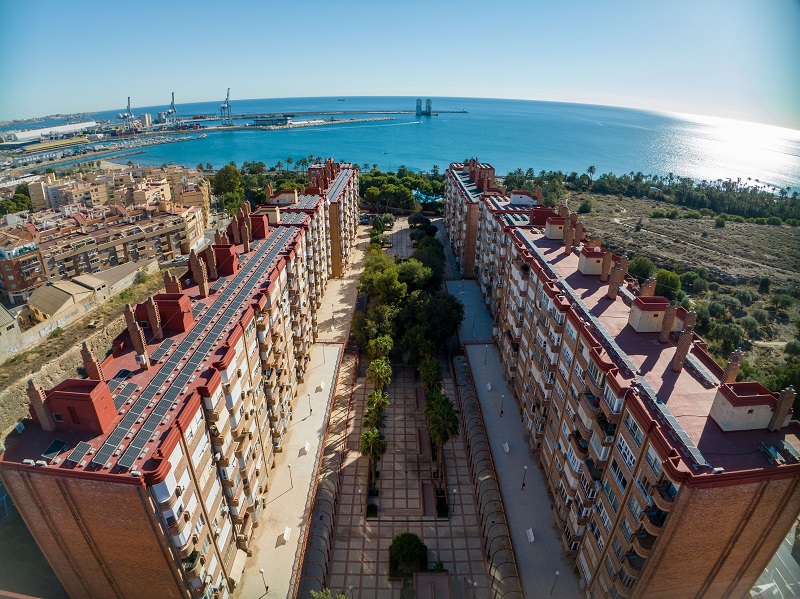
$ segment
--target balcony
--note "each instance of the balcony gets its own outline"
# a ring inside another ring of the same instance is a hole
[[[658,509],[666,513],[670,512],[673,506],[675,489],[671,482],[666,480],[659,484],[654,485],[652,495],[653,502]]]
[[[657,538],[643,531],[634,534],[632,537],[632,546],[635,552],[642,557],[645,558],[649,556],[656,539]]]
[[[646,531],[650,534],[656,537],[661,534],[663,525],[666,518],[666,513],[665,513],[659,509],[648,509],[643,512],[642,523]]]
[[[632,579],[638,578],[645,561],[645,559],[635,553],[627,553],[622,561],[622,572],[620,577],[625,583],[625,574]]]
[[[625,587],[619,577],[614,577],[614,588],[617,597],[626,598],[631,596],[631,589]]]
[[[579,459],[583,460],[588,457],[588,449],[589,443],[584,439],[580,435],[577,431],[573,431],[569,436],[569,440],[575,452]]]
[[[574,420],[577,430],[584,439],[590,439],[593,433],[593,427],[587,427],[580,415],[577,412],[574,417]]]
[[[589,417],[596,418],[598,415],[600,407],[600,398],[594,394],[584,391],[583,393],[579,394],[580,404]]]
[[[566,524],[566,516],[561,513],[560,509],[565,509],[560,502],[556,502],[551,505],[551,510],[556,521],[559,527],[564,527]]]
[[[610,453],[610,449],[601,445],[599,441],[600,437],[595,434],[592,438],[589,444],[588,456],[587,461],[592,459],[594,466],[601,469],[605,467]]]
[[[594,431],[603,447],[609,447],[613,444],[616,431],[616,425],[609,422],[604,412],[600,412],[595,421]]]
[[[586,389],[590,394],[595,396],[599,398],[603,395],[603,388],[598,386],[596,381],[587,373],[584,378],[586,385]]]
[[[193,550],[188,557],[182,560],[182,566],[188,578],[196,577],[199,576],[205,562],[204,558],[200,554],[198,550]]]
[[[621,410],[622,402],[616,409],[609,404],[607,399],[604,397],[600,403],[600,409],[603,415],[604,414],[606,419],[608,423],[615,425],[620,422],[621,418],[622,408]],[[592,377],[586,377],[589,379]]]

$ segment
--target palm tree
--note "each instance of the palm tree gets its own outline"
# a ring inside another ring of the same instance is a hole
[[[280,172],[283,168],[284,164],[282,163],[284,162],[278,161],[275,167],[278,172]]]
[[[385,453],[387,449],[387,444],[385,439],[381,432],[376,428],[372,428],[364,431],[360,438],[360,453],[369,460],[369,470],[370,488],[375,477],[376,468],[375,467],[377,462]]]
[[[596,172],[596,167],[592,165],[593,166],[589,166],[586,172],[589,174],[590,180],[590,184],[593,180],[593,176]]]
[[[434,391],[438,391],[441,387],[442,380],[441,367],[437,358],[430,355],[425,357],[420,361],[419,370],[422,380],[423,387],[426,393]]]
[[[369,405],[364,412],[363,419],[363,428],[366,430],[375,428],[376,429],[381,429],[385,423],[385,415],[384,411],[380,406],[374,405]]]
[[[367,163],[363,163],[362,168],[365,172],[369,170],[369,164]]]
[[[378,170],[378,165],[377,163],[373,163],[372,166],[372,170]]]
[[[428,427],[428,432],[431,440],[438,448],[437,452],[440,489],[443,479],[444,465],[443,452],[444,446],[447,442],[458,434],[459,428],[458,412],[450,399],[439,390],[426,394],[424,411]]]
[[[293,162],[293,160],[291,157],[287,157],[286,160],[287,169],[292,166]],[[293,168],[292,170],[294,170]]]
[[[213,170],[213,166],[212,163],[208,162],[210,163],[206,163],[206,170]]]
[[[390,403],[388,397],[388,393],[377,389],[374,389],[367,397],[367,404],[368,408],[376,407],[380,409],[380,410],[384,410],[389,407]]]
[[[370,362],[366,372],[366,378],[373,384],[376,389],[382,390],[390,384],[391,384],[392,368],[387,357],[383,357]]]

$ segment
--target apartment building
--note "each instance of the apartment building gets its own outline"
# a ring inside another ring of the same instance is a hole
[[[14,304],[25,303],[34,289],[48,282],[69,279],[80,274],[95,273],[129,262],[154,258],[162,262],[187,253],[203,239],[205,229],[202,209],[196,206],[181,207],[169,201],[160,201],[156,198],[162,193],[169,195],[169,186],[158,189],[153,203],[129,206],[117,205],[95,208],[86,208],[81,205],[62,206],[59,212],[45,211],[26,216],[25,220],[13,226],[0,228],[0,291]]]
[[[562,529],[562,542],[589,597],[745,597],[764,569],[800,512],[800,427],[791,418],[795,392],[790,388],[775,394],[756,382],[736,382],[743,357],[735,351],[724,369],[711,358],[705,343],[694,331],[697,315],[654,295],[655,280],[639,283],[627,274],[627,259],[603,247],[601,238],[588,235],[577,215],[514,199],[480,196],[475,240],[478,281],[495,321],[495,335],[507,379],[514,389],[530,446],[546,476],[554,521]],[[462,234],[446,225],[452,240]]]
[[[476,243],[480,200],[481,196],[501,195],[501,191],[496,185],[494,168],[490,165],[479,162],[475,157],[464,163],[451,163],[446,172],[444,198],[444,221],[461,275],[467,279],[475,279]]]

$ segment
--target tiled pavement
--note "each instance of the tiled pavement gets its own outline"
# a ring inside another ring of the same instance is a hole
[[[464,597],[464,583],[471,586],[477,581],[476,598],[488,598],[488,582],[476,509],[471,491],[466,449],[460,437],[444,448],[449,498],[455,488],[455,513],[449,518],[437,518],[435,514],[432,466],[421,407],[422,397],[411,368],[401,364],[393,364],[393,382],[388,389],[390,400],[384,432],[388,443],[388,451],[380,463],[379,496],[370,499],[379,505],[379,517],[372,519],[364,519],[367,500],[367,461],[358,454],[358,442],[361,431],[361,417],[370,387],[362,377],[357,378],[352,429],[347,442],[349,453],[343,472],[328,587],[335,590],[345,590],[351,599],[396,599],[400,595],[401,581],[388,580],[388,551],[394,536],[404,532],[417,533],[428,547],[430,567],[441,560],[450,574],[453,597]],[[453,397],[453,383],[445,370],[445,392]]]

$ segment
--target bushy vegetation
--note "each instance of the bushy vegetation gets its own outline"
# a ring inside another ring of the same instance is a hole
[[[413,210],[418,202],[415,198],[414,191],[432,200],[442,196],[444,191],[444,175],[440,174],[438,166],[434,165],[431,174],[412,172],[404,166],[400,167],[396,173],[390,172],[385,172],[375,169],[362,172],[359,177],[360,193],[363,202],[372,207],[385,209],[394,208],[405,210]],[[422,202],[422,209],[428,210],[440,207],[440,202]]]
[[[394,538],[389,550],[390,568],[390,575],[401,576],[409,576],[418,571],[423,571],[427,569],[427,547],[417,535],[412,533],[401,533]]]

